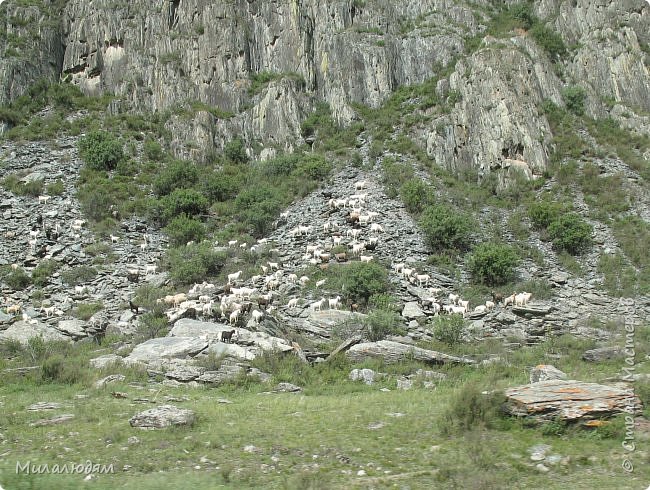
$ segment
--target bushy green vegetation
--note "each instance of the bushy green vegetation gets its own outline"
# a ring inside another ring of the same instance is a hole
[[[47,285],[49,279],[52,275],[59,267],[59,263],[53,260],[47,260],[47,259],[40,262],[36,268],[32,272],[32,280],[35,286],[39,287],[43,287]]]
[[[554,248],[559,251],[565,251],[574,255],[580,254],[590,247],[592,240],[592,227],[575,213],[569,213],[561,216],[551,223],[547,230],[551,239],[552,239]]]
[[[170,243],[173,246],[181,246],[191,241],[198,242],[202,241],[205,237],[206,233],[206,229],[202,222],[190,217],[185,214],[181,214],[173,218],[165,228],[165,231],[169,237]]]
[[[329,268],[327,272],[328,278],[328,285],[335,290],[341,291],[345,299],[358,303],[367,304],[371,296],[378,294],[387,292],[389,287],[387,270],[382,265],[372,262],[367,263],[361,262],[352,262],[350,263],[337,265]]]
[[[625,178],[619,174],[608,176],[601,176],[599,168],[595,165],[591,163],[585,163],[582,170],[582,176],[580,183],[585,197],[585,201],[596,218],[606,221],[619,215],[629,210],[630,206],[628,193],[624,185]]]
[[[25,272],[23,268],[19,267],[11,272],[6,273],[2,279],[11,289],[16,290],[22,290],[26,288],[31,284],[32,280],[29,275]]]
[[[462,251],[468,249],[470,245],[470,238],[473,227],[473,220],[472,218],[445,205],[433,205],[425,208],[421,215],[419,223],[425,235],[427,242],[433,251],[444,251],[449,250]]]
[[[586,97],[586,93],[583,87],[577,86],[570,86],[572,87],[567,87],[562,90],[562,97],[565,103],[567,110],[574,114],[581,117],[584,113],[584,105]]]
[[[138,324],[137,334],[141,341],[143,341],[164,336],[169,331],[169,324],[167,319],[162,310],[154,309],[154,311],[145,313],[139,317]]]
[[[436,316],[429,324],[435,339],[448,345],[449,346],[455,346],[461,342],[465,329],[465,321],[461,315],[448,315],[444,316]]]
[[[163,197],[160,201],[162,208],[162,222],[166,223],[178,216],[183,215],[192,217],[206,214],[208,209],[209,203],[205,196],[195,189],[181,189],[174,189],[170,194]]]
[[[81,265],[69,269],[61,273],[61,277],[64,283],[70,286],[74,286],[86,282],[90,281],[95,278],[98,273],[96,269],[90,266],[85,265]]]
[[[468,382],[462,386],[451,401],[447,410],[443,415],[443,422],[444,431],[448,434],[456,434],[479,428],[484,429],[495,428],[499,426],[503,417],[502,406],[505,401],[504,393],[498,391],[485,395],[481,386],[474,382]]]
[[[9,174],[3,179],[2,184],[5,189],[19,196],[31,196],[35,197],[41,195],[43,192],[43,180],[41,179],[32,180],[28,182],[22,182],[17,174]]]
[[[528,203],[528,215],[535,228],[540,229],[545,229],[549,227],[551,223],[558,219],[566,210],[566,206],[561,203],[547,200],[546,198]]]
[[[419,214],[424,208],[424,207],[431,203],[432,199],[433,189],[420,179],[412,178],[404,183],[400,188],[400,196],[407,209],[410,213]]]
[[[79,155],[89,167],[94,170],[113,170],[124,157],[123,144],[113,135],[105,131],[94,131],[79,139]]]
[[[287,72],[281,73],[265,71],[253,74],[250,76],[251,83],[249,89],[249,95],[254,95],[260,93],[265,88],[266,88],[271,81],[283,79],[289,79],[297,82],[300,89],[304,89],[306,84],[305,79],[300,74],[293,72]]]
[[[174,160],[165,166],[155,179],[153,183],[153,189],[156,195],[160,197],[171,194],[174,190],[190,188],[196,184],[199,180],[199,170],[197,166],[190,162],[186,161]]]
[[[511,247],[505,244],[485,242],[478,245],[474,248],[468,259],[468,267],[474,282],[491,286],[504,285],[514,279],[515,271],[519,261],[518,253]]]
[[[99,311],[101,311],[104,307],[102,302],[93,302],[91,303],[83,303],[76,306],[72,311],[72,315],[77,318],[83,320],[89,320],[93,315]]]
[[[400,333],[401,329],[401,318],[399,314],[390,309],[377,308],[371,311],[364,321],[364,325],[368,339],[371,341],[378,341],[383,339],[389,335],[396,335]]]
[[[209,241],[193,245],[175,248],[171,248],[167,251],[164,261],[165,265],[169,272],[170,278],[177,284],[190,284],[196,282],[203,282],[206,278],[216,276],[224,265],[227,257],[224,253],[214,251]]]

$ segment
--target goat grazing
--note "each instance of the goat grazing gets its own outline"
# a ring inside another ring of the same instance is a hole
[[[340,296],[335,297],[337,298],[329,299],[328,302],[328,306],[331,310],[333,308],[338,310],[338,305],[340,304],[341,298]]]
[[[232,343],[232,338],[235,333],[235,330],[231,330],[227,331],[221,331],[220,340],[225,343]]]

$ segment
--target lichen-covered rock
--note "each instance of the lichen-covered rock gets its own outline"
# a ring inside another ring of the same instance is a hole
[[[530,382],[533,383],[557,379],[566,379],[567,375],[565,373],[551,365],[545,365],[541,364],[536,366],[531,370],[530,377]]]
[[[611,386],[572,380],[550,380],[506,389],[505,393],[507,400],[505,408],[508,413],[518,416],[530,416],[548,420],[558,417],[563,420],[572,421],[606,417],[619,413],[638,413],[641,408],[641,402],[632,389],[626,385]]]
[[[129,422],[132,427],[147,429],[155,429],[164,428],[172,426],[191,426],[195,420],[195,414],[192,410],[179,408],[172,405],[162,405],[139,413],[132,417]]]

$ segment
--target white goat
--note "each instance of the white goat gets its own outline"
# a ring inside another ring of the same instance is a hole
[[[40,203],[47,204],[47,203],[51,197],[52,196],[46,195],[39,195],[38,198],[39,205]]]
[[[465,309],[466,312],[469,312],[469,301],[467,300],[460,300],[459,298],[458,305]]]
[[[289,308],[293,308],[297,306],[299,301],[298,298],[293,298],[288,301],[287,306]]]
[[[424,274],[422,275],[416,275],[415,277],[418,282],[419,287],[420,286],[428,286],[428,284],[431,278],[429,274]]]
[[[299,279],[299,281],[303,287],[304,286],[310,281],[309,277],[305,276],[301,276]]]
[[[365,262],[367,263],[373,260],[373,256],[368,256],[360,255],[360,258],[361,262]]]
[[[239,272],[228,274],[227,278],[228,282],[228,284],[232,284],[234,281],[239,280],[240,277],[242,273],[241,269]]]
[[[109,235],[112,243],[117,243],[119,240],[119,236],[115,236],[111,234]]]
[[[317,301],[315,302],[311,305],[315,312],[316,311],[321,311],[322,309],[323,304],[324,304],[326,300],[324,297]]]
[[[492,301],[486,301],[485,304],[486,310],[489,311],[493,309],[494,309],[495,305],[496,304]]]
[[[354,183],[355,190],[362,190],[366,187],[367,183],[365,180],[363,181],[358,181]]]
[[[458,300],[460,299],[458,295],[451,293],[450,293],[448,297],[449,301],[454,304],[457,304]]]
[[[252,314],[251,315],[253,321],[257,324],[259,324],[261,319],[264,317],[264,313],[258,310],[253,310]]]
[[[380,224],[376,223],[372,223],[370,227],[370,231],[380,233],[384,232],[384,229]]]
[[[487,311],[487,307],[484,305],[479,305],[474,308],[474,313],[484,313]]]
[[[328,301],[328,305],[331,310],[333,308],[337,310],[340,303],[341,297],[339,296],[335,297],[337,298],[329,299]]]

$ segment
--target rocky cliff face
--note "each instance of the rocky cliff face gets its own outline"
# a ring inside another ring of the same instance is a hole
[[[0,63],[0,103],[18,96],[32,79],[64,77],[79,85],[86,94],[113,93],[119,98],[118,110],[153,112],[195,107],[189,122],[174,115],[170,118],[174,150],[179,155],[201,158],[236,135],[266,147],[290,149],[303,142],[299,125],[318,101],[327,101],[337,122],[348,124],[356,118],[355,103],[377,107],[399,86],[421,83],[439,74],[440,68],[458,60],[451,75],[438,83],[439,96],[453,91],[457,98],[450,112],[418,130],[415,138],[437,164],[453,169],[470,169],[482,174],[499,169],[520,168],[528,177],[542,172],[548,164],[550,129],[538,106],[546,98],[562,105],[561,90],[564,86],[579,83],[588,91],[587,112],[602,117],[607,111],[603,99],[627,106],[634,113],[650,110],[650,96],[647,58],[650,6],[642,0],[610,1],[535,1],[535,14],[561,35],[570,52],[554,64],[525,31],[509,38],[484,36],[477,49],[470,50],[467,42],[486,33],[493,3],[443,0],[393,2],[348,0],[329,2],[311,0],[243,1],[170,0],[155,5],[143,0],[128,2],[70,0],[60,14],[47,2],[45,8],[8,6],[4,18],[5,55]],[[14,39],[30,39],[15,48],[11,48]],[[220,109],[206,113],[205,106]]]

